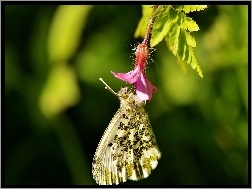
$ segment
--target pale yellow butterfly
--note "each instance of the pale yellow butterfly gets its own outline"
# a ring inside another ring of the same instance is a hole
[[[92,167],[92,171],[93,177],[98,184],[103,185],[119,184],[120,182],[124,182],[128,179],[136,181],[148,177],[152,171],[157,167],[158,161],[161,157],[161,152],[160,152],[147,114],[144,108],[146,102],[141,100],[126,87],[122,88],[117,94],[100,78],[100,79],[105,85],[107,89],[117,96],[120,100],[120,107],[110,122],[103,135],[96,150],[93,160]]]

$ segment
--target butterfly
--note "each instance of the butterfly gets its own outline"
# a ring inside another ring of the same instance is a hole
[[[139,100],[137,96],[126,87],[121,88],[117,94],[100,78],[100,79],[105,85],[107,89],[117,96],[120,100],[120,107],[110,122],[103,135],[99,143],[94,156],[92,164],[92,175],[98,185],[108,185],[117,184],[128,181],[127,179],[136,181],[148,177],[151,173],[158,165],[158,161],[161,157],[161,153],[159,150],[147,113],[144,108],[145,104],[145,101]]]

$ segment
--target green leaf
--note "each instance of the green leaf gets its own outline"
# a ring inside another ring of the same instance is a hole
[[[180,27],[179,27],[175,25],[177,24],[173,23],[170,28],[168,35],[169,42],[170,44],[170,49],[176,57],[177,54],[179,41],[180,31]]]
[[[175,9],[179,11],[184,11],[186,13],[197,11],[200,11],[205,9],[206,7],[207,9],[207,5],[182,5],[178,6],[174,6]]]
[[[183,29],[181,29],[179,33],[179,37],[177,34],[177,39],[173,39],[175,38],[168,35],[166,36],[165,40],[168,44],[166,45],[170,46],[172,52],[178,59],[178,61],[185,61],[189,64],[190,64],[193,69],[197,69],[196,70],[201,77],[203,78],[202,70],[201,69],[198,63],[193,50],[192,46],[189,45],[187,41],[190,41],[190,38],[188,38],[188,32]],[[176,49],[177,49],[177,51],[173,50]],[[176,44],[174,44],[174,40]],[[181,65],[181,62],[180,63]]]
[[[193,37],[187,32],[185,32],[186,37],[186,41],[188,45],[192,47],[196,47],[196,42],[194,38],[195,37]]]
[[[171,8],[170,12],[173,16],[172,17],[177,19],[170,19],[171,24],[169,26],[168,32],[165,38],[167,45],[171,51],[177,58],[178,60],[185,61],[189,64],[190,64],[192,68],[196,70],[201,77],[203,77],[202,70],[201,70],[196,58],[192,47],[196,47],[196,42],[189,32],[189,31],[193,31],[197,29],[198,27],[196,23],[190,18],[186,16],[183,12],[178,12]],[[175,17],[174,14],[178,14]],[[181,62],[180,65],[182,65]]]
[[[142,17],[138,24],[137,28],[134,35],[135,38],[141,37],[144,38],[149,19],[153,13],[153,9],[152,7],[154,6],[148,5],[142,5]]]
[[[155,11],[156,18],[153,24],[151,37],[150,42],[150,46],[153,47],[160,43],[164,38],[169,49],[176,57],[178,60],[187,62],[192,68],[196,70],[201,77],[203,77],[202,71],[198,63],[193,50],[193,47],[196,47],[196,41],[193,36],[191,36],[190,32],[197,31],[199,30],[199,27],[195,21],[191,18],[186,16],[186,13],[196,11],[204,10],[208,6],[204,5],[185,5],[183,6],[159,6]],[[181,62],[180,65],[184,65]],[[145,29],[147,26],[146,22]]]
[[[150,41],[150,46],[152,47],[156,46],[159,42],[161,42],[169,30],[171,23],[172,25],[171,19],[172,19],[171,15],[172,16],[169,12],[170,8],[170,6],[159,6],[157,10],[156,11],[157,16],[153,25],[152,34]]]
[[[199,28],[195,21],[190,18],[191,17],[186,17],[186,16],[185,14],[181,12],[180,15],[180,17],[184,20],[181,22],[183,22],[182,26],[183,28],[192,32],[193,31],[198,31],[199,29]]]

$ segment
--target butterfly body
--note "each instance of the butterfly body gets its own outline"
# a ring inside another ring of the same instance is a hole
[[[123,87],[117,94],[120,100],[120,107],[106,129],[98,146],[92,164],[92,170],[93,176],[97,183],[101,185],[106,185],[119,184],[120,182],[124,182],[128,179],[136,181],[148,177],[153,169],[155,169],[161,156],[161,154],[158,148],[152,128],[147,113],[144,108],[145,104],[145,101],[139,100],[137,96],[128,90],[128,87]]]

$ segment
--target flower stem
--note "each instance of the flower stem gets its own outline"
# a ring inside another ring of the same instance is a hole
[[[150,19],[149,20],[146,31],[145,36],[143,40],[142,44],[146,44],[147,45],[149,37],[150,37],[151,32],[154,21],[156,17],[155,11],[158,7],[158,5],[156,5],[152,7],[153,9],[154,10],[152,15]]]

